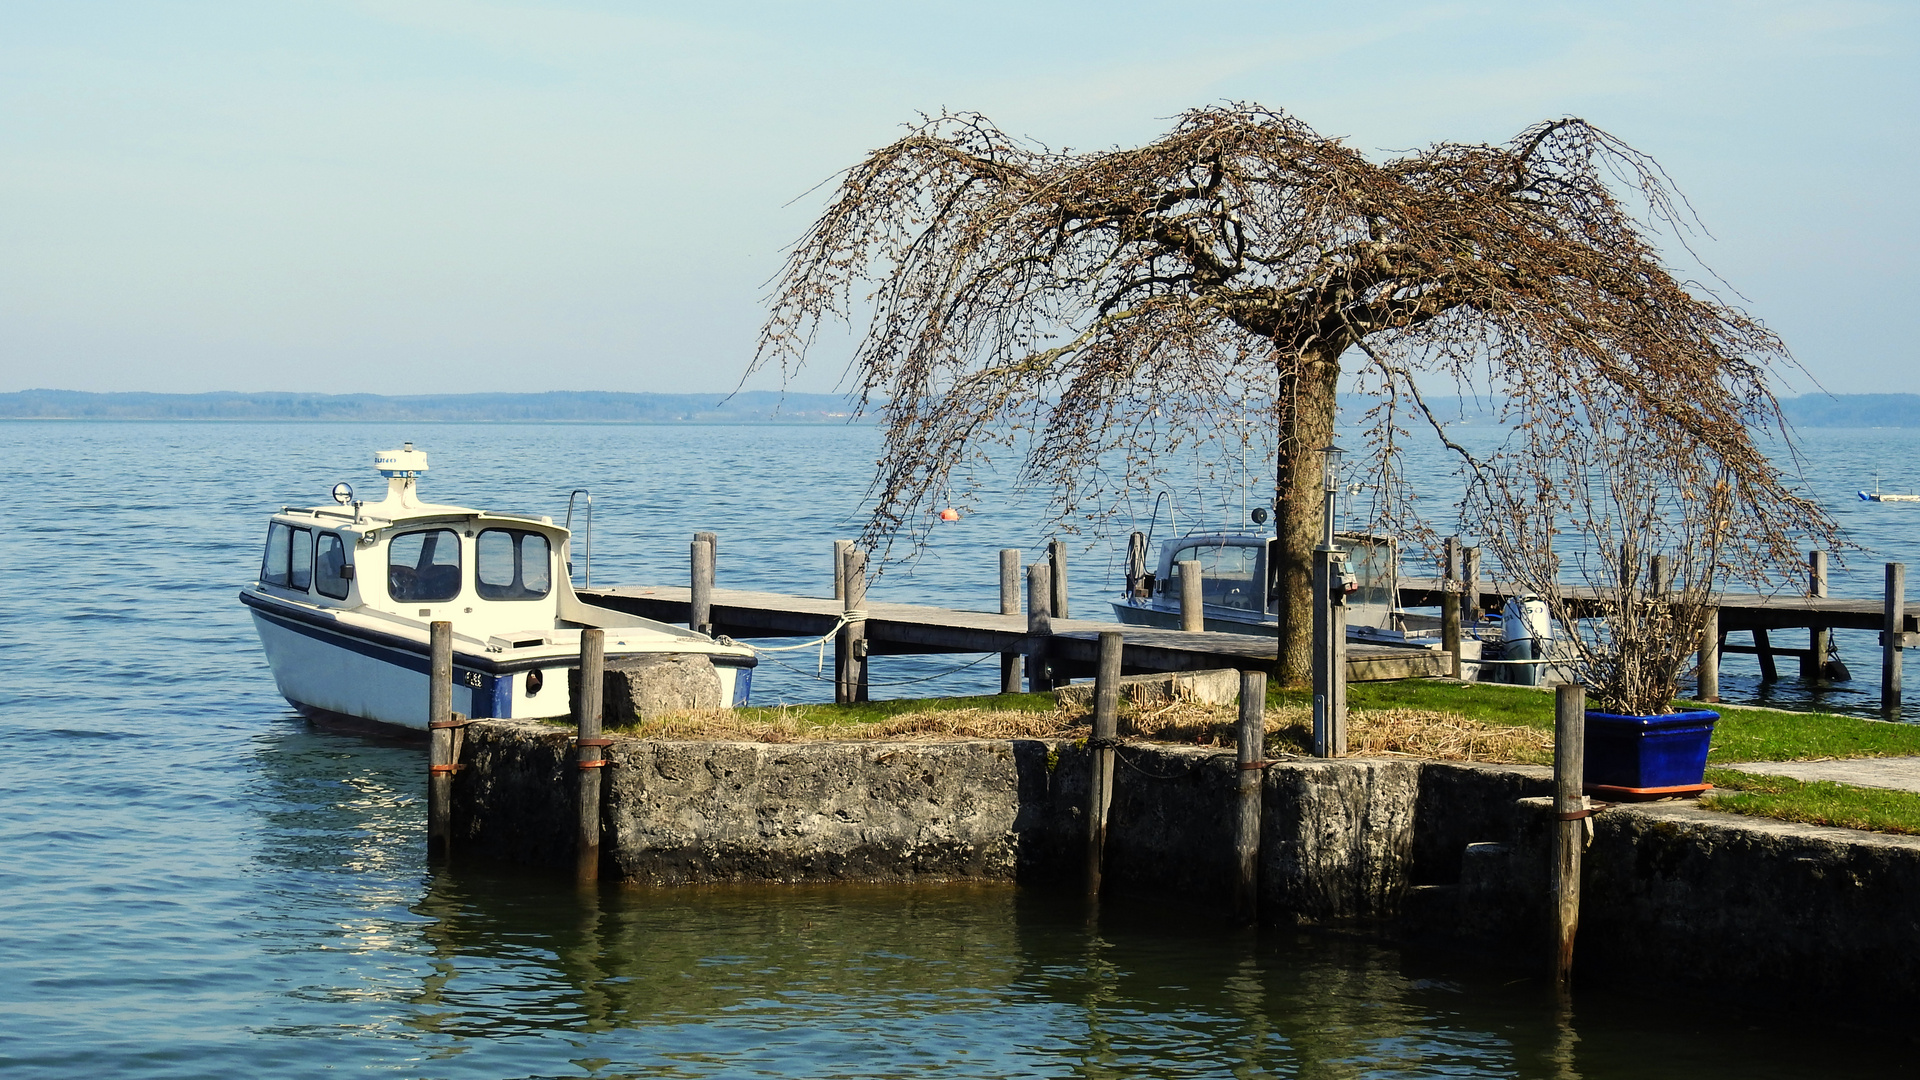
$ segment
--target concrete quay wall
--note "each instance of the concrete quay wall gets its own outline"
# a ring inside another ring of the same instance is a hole
[[[1006,880],[1073,886],[1083,870],[1088,751],[1069,742],[1026,740],[807,743],[674,742],[615,738],[604,775],[603,877],[637,885],[755,882]],[[1597,815],[1586,856],[1577,973],[1727,985],[1797,1000],[1902,1001],[1920,989],[1920,840],[1722,815],[1679,802],[1607,808]],[[1534,967],[1547,955],[1548,769],[1393,759],[1277,761],[1263,773],[1261,915],[1275,922],[1369,920]],[[1109,892],[1225,904],[1231,883],[1231,811],[1238,774],[1231,752],[1215,748],[1131,744],[1120,750],[1104,867]],[[455,850],[566,872],[572,867],[574,756],[565,728],[504,720],[469,727],[454,806]]]

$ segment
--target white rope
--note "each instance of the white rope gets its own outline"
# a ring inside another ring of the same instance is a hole
[[[817,666],[817,673],[823,674],[824,666],[825,644],[848,626],[866,621],[868,613],[863,609],[856,608],[845,610],[834,627],[821,637],[796,644],[774,647],[749,645],[756,653],[767,652],[795,651],[807,648],[817,647],[819,651]]]

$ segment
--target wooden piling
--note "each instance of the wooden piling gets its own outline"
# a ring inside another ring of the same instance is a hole
[[[847,554],[855,545],[852,540],[835,540],[832,545],[833,551],[833,599],[843,599],[845,594],[845,562]]]
[[[1555,720],[1555,784],[1552,868],[1556,934],[1553,967],[1555,987],[1563,994],[1569,989],[1574,947],[1579,918],[1581,853],[1584,846],[1585,819],[1588,815],[1583,793],[1585,690],[1578,683],[1557,686]]]
[[[1067,564],[1067,552],[1065,543],[1057,537],[1050,541],[1048,558],[1051,577],[1051,613],[1054,618],[1069,619]]]
[[[1902,658],[1905,634],[1904,616],[1905,568],[1904,563],[1888,562],[1885,569],[1885,602],[1882,638],[1882,712],[1888,714],[1898,714],[1902,705]]]
[[[843,612],[850,620],[839,632],[836,641],[836,701],[840,703],[864,702],[869,700],[868,654],[863,609],[866,593],[865,552],[853,545],[847,551],[844,565]]]
[[[1671,588],[1669,555],[1657,554],[1651,557],[1648,593],[1653,598],[1662,599],[1666,597]]]
[[[1263,671],[1241,671],[1236,742],[1238,770],[1238,795],[1234,834],[1236,869],[1234,889],[1234,907],[1237,919],[1245,925],[1257,920],[1258,869],[1265,756],[1265,726],[1264,711],[1267,677]]]
[[[694,534],[693,540],[705,542],[709,546],[711,553],[711,561],[715,575],[717,573],[717,544],[718,540],[717,533],[709,531],[699,531]]]
[[[1178,564],[1180,584],[1180,610],[1181,630],[1191,632],[1204,631],[1204,612],[1201,564],[1197,561],[1183,561]]]
[[[1002,549],[999,554],[1000,614],[1017,616],[1020,612],[1020,554],[1018,549]],[[1001,693],[1018,693],[1022,687],[1022,654],[1009,652],[1000,655]]]
[[[1115,754],[1118,743],[1117,725],[1124,636],[1117,632],[1100,632],[1098,664],[1094,696],[1094,711],[1089,749],[1089,785],[1087,810],[1086,893],[1089,900],[1097,900],[1101,890],[1104,846],[1114,778]]]
[[[712,596],[714,572],[714,549],[708,541],[696,538],[690,545],[691,582],[690,599],[689,628],[700,633],[709,634],[713,633],[712,606]]]
[[[1808,655],[1801,660],[1801,679],[1819,683],[1826,683],[1826,664],[1831,648],[1831,629],[1817,625],[1809,629]],[[1828,570],[1827,551],[1817,550],[1808,553],[1808,597],[1823,598],[1828,595]]]
[[[1051,616],[1051,592],[1050,569],[1046,562],[1038,561],[1027,568],[1028,604],[1028,647],[1025,665],[1029,692],[1042,692],[1053,688],[1047,655],[1048,651],[1046,639],[1052,635]]]
[[[1708,606],[1704,612],[1698,656],[1696,697],[1703,702],[1719,702],[1720,612],[1718,606]]]
[[[1451,678],[1464,679],[1464,667],[1462,655],[1461,607],[1459,593],[1449,589],[1441,595],[1442,645],[1451,658]]]
[[[1461,580],[1461,540],[1455,535],[1444,540],[1441,573],[1442,580],[1455,581]]]
[[[1147,556],[1147,540],[1143,533],[1135,531],[1129,535],[1127,561],[1127,595],[1131,598],[1146,598],[1149,594],[1144,581],[1148,571]]]
[[[437,620],[430,624],[430,677],[428,711],[429,742],[428,851],[430,860],[444,860],[450,853],[452,780],[456,765],[452,758],[453,737],[451,704],[452,696],[452,652],[453,630],[451,621]]]
[[[1482,610],[1482,597],[1480,588],[1481,552],[1479,545],[1463,547],[1463,578],[1466,602],[1466,611],[1471,613],[1470,620],[1474,625],[1479,623]]]
[[[605,749],[612,741],[602,736],[604,693],[604,629],[590,628],[582,631],[580,642],[578,697],[574,704],[577,728],[577,768],[579,779],[577,792],[576,879],[581,885],[597,882],[599,874],[601,835],[602,770],[605,765]],[[707,546],[696,541],[694,548],[699,549]]]
[[[1771,644],[1769,630],[1757,627],[1751,632],[1761,675],[1761,683],[1764,687],[1778,681],[1778,673],[1776,659]]]

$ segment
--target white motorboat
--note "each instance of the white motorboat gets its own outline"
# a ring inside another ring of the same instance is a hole
[[[1862,490],[1858,492],[1859,500],[1885,503],[1894,502],[1905,502],[1920,503],[1920,494],[1884,492],[1880,490],[1879,479],[1876,474],[1873,492]]]
[[[1142,565],[1131,567],[1124,597],[1111,603],[1117,620],[1123,624],[1178,628],[1180,624],[1180,562],[1199,562],[1202,574],[1203,626],[1208,631],[1270,635],[1277,630],[1278,601],[1269,588],[1272,537],[1261,533],[1219,532],[1190,534],[1162,543],[1156,569],[1150,572]],[[1348,641],[1439,650],[1443,642],[1440,616],[1399,606],[1398,547],[1392,537],[1346,532],[1335,537],[1335,545],[1343,550],[1356,587],[1346,601]],[[1504,637],[1501,620],[1471,612],[1463,622],[1461,648],[1464,673],[1468,679],[1479,678],[1482,659],[1498,658]],[[1136,561],[1145,564],[1143,547]]]
[[[375,467],[388,482],[382,502],[355,502],[348,484],[336,485],[333,505],[284,509],[271,517],[259,579],[239,596],[251,613],[280,693],[299,709],[423,730],[427,726],[431,622],[453,623],[454,710],[475,718],[540,718],[572,715],[568,672],[577,667],[583,629],[602,628],[608,666],[664,655],[699,655],[710,661],[719,681],[719,701],[743,706],[749,698],[755,655],[746,645],[583,603],[570,583],[571,530],[547,517],[521,516],[422,502],[416,484],[427,468],[426,454],[409,443],[401,450],[375,453]]]

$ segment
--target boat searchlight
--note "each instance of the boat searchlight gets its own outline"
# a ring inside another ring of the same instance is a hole
[[[416,450],[411,442],[406,442],[402,449],[376,451],[374,457],[375,468],[388,480],[387,501],[408,505],[415,486],[415,478],[429,469],[427,454],[423,451]]]

